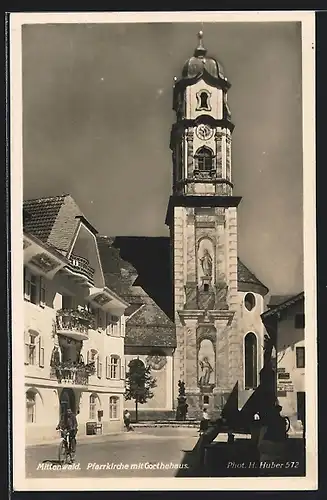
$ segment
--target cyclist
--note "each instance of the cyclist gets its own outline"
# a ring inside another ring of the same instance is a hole
[[[69,437],[69,452],[71,460],[74,461],[75,454],[76,450],[76,435],[78,430],[78,426],[76,416],[69,407],[66,412],[61,415],[60,421],[56,429],[62,431],[62,435],[67,432]]]

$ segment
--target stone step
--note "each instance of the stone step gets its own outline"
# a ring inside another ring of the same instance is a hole
[[[187,427],[198,428],[200,424],[200,421],[147,421],[140,422],[136,423],[132,423],[133,427],[176,427],[183,428]]]

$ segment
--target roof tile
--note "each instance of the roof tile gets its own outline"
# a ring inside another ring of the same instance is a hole
[[[45,243],[47,242],[56,219],[67,195],[58,196],[34,199],[24,201],[23,207],[26,217],[24,217],[24,230],[25,230],[38,238]]]

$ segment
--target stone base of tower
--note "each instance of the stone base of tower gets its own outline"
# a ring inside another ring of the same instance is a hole
[[[232,405],[228,404],[228,406],[235,406],[235,411],[240,410],[246,403],[249,398],[253,393],[253,390],[238,390],[235,394],[232,388],[228,390],[228,389],[215,388],[209,392],[203,392],[200,390],[196,391],[192,390],[186,392],[188,408],[188,419],[201,419],[202,417],[203,409],[206,408],[210,419],[214,420],[220,417],[223,409],[227,402],[232,398],[233,400]],[[231,394],[233,393],[235,397]]]
[[[191,419],[201,419],[202,417],[203,409],[206,408],[209,415],[210,419],[215,419],[221,417],[221,411],[230,394],[231,394],[231,390],[214,390],[209,393],[205,393],[198,391],[194,392],[190,391],[186,391],[187,400],[188,408],[188,412],[187,416]]]

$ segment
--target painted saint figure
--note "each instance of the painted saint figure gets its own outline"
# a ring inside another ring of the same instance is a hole
[[[207,248],[205,248],[203,253],[203,257],[200,260],[202,268],[203,271],[205,276],[211,277],[212,275],[212,258]]]
[[[199,363],[201,371],[201,375],[199,379],[199,384],[202,386],[209,385],[210,383],[211,374],[213,371],[213,369],[208,359],[208,357],[204,357],[203,360],[200,360]]]

